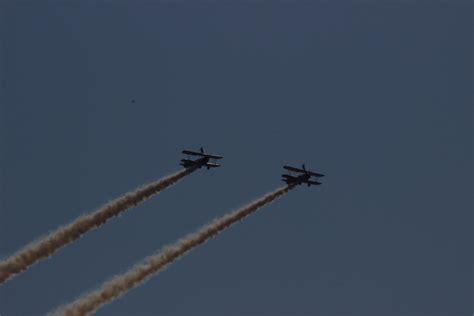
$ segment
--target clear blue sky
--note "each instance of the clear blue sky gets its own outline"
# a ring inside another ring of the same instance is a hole
[[[472,316],[473,218],[472,1],[196,1],[29,1],[0,3],[1,129],[0,257],[6,257],[30,241],[128,191],[179,169],[180,150],[201,147],[224,156],[223,167],[212,171],[200,170],[171,189],[93,232],[0,287],[0,315],[5,316],[39,316],[125,271],[139,260],[213,219],[281,185],[281,165],[306,163],[308,167],[326,174],[323,187],[299,188],[193,252],[150,281],[99,311],[97,315],[179,316],[186,315],[272,316],[276,315],[371,316]]]

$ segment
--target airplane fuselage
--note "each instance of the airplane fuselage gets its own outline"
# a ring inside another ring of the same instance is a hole
[[[310,179],[311,175],[307,174],[304,174],[297,176],[295,182],[295,183],[300,184],[301,184],[308,181]]]
[[[312,175],[311,173],[307,172],[296,176],[285,174],[282,175],[282,180],[289,185],[296,185],[307,184],[308,186],[315,185],[320,185],[321,183],[317,181],[311,179]]]
[[[181,165],[186,168],[194,167],[196,168],[200,168],[204,166],[208,163],[209,163],[210,158],[208,157],[202,157],[195,160],[183,159],[181,161]]]
[[[207,164],[210,160],[210,158],[208,157],[204,157],[197,159],[195,162],[195,163],[198,167],[199,168],[200,168]]]

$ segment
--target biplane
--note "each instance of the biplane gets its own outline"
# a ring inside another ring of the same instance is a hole
[[[185,168],[196,168],[207,167],[207,169],[214,168],[222,166],[214,161],[224,158],[221,156],[205,153],[202,146],[199,151],[184,150],[181,152],[189,157],[187,158],[181,159],[180,165],[181,165]],[[193,160],[188,156],[194,156],[199,158]]]
[[[319,177],[323,177],[325,175],[306,170],[304,163],[302,169],[289,166],[285,165],[283,168],[289,171],[290,174],[282,174],[282,180],[289,185],[299,185],[304,183],[308,185],[308,187],[312,185],[321,185],[321,183],[317,181]],[[315,177],[316,179],[312,181],[312,177]],[[297,173],[293,175],[292,173]]]

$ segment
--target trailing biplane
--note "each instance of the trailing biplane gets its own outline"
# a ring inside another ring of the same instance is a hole
[[[283,168],[289,171],[291,174],[282,174],[282,180],[289,185],[299,185],[304,183],[309,186],[314,185],[321,185],[321,183],[317,181],[319,177],[323,177],[325,175],[306,170],[304,163],[302,169],[289,166],[285,165]],[[312,177],[315,177],[316,179],[312,181]]]
[[[222,166],[214,161],[224,158],[221,156],[205,153],[202,146],[199,151],[184,150],[181,152],[189,157],[187,158],[181,159],[180,165],[181,165],[185,168],[196,168],[207,167],[207,169],[214,168]],[[199,157],[196,159],[192,160],[189,156]]]

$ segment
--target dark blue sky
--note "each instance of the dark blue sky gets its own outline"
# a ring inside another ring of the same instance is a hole
[[[71,245],[0,287],[0,315],[5,316],[39,316],[93,288],[150,254],[213,219],[281,185],[279,177],[283,163],[305,164],[327,175],[321,188],[300,188],[196,250],[141,287],[100,310],[96,315],[201,315],[262,316],[272,315],[377,316],[473,315],[472,228],[473,219],[472,2],[468,1],[246,1],[207,2],[176,1],[56,1],[20,1],[1,4],[1,134],[0,255],[4,258],[32,240],[119,195],[178,169],[181,149],[201,147],[225,156],[222,169],[199,171],[176,186]]]

